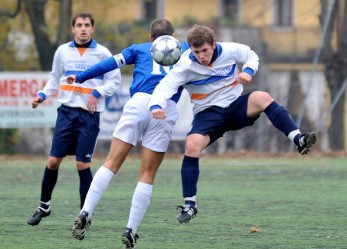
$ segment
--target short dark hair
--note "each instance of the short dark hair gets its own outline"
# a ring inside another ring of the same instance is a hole
[[[152,22],[150,28],[150,34],[153,39],[153,40],[158,37],[164,35],[173,35],[174,33],[174,28],[171,22],[166,19],[157,19],[153,21]]]
[[[77,17],[78,18],[82,18],[84,19],[89,18],[91,22],[91,25],[94,26],[94,20],[92,14],[91,14],[87,12],[83,12],[75,14],[74,18],[73,16],[71,23],[73,28],[75,25]]]
[[[189,31],[187,37],[187,41],[190,47],[194,47],[198,48],[204,45],[206,42],[211,45],[215,43],[215,38],[214,31],[210,28],[209,27],[195,24]]]

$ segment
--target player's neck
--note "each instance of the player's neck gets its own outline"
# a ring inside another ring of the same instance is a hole
[[[74,42],[74,43],[76,47],[83,47],[88,48],[90,45],[92,41],[92,39],[86,43],[82,44],[77,43],[75,39]]]

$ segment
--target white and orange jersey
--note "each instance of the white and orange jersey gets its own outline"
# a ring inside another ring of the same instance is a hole
[[[76,47],[74,42],[67,43],[60,46],[55,53],[53,63],[52,70],[49,75],[49,79],[43,90],[38,92],[44,94],[47,99],[56,91],[59,90],[58,100],[60,103],[70,107],[79,107],[88,110],[87,105],[88,96],[93,90],[97,90],[99,96],[97,106],[97,112],[102,112],[105,107],[105,97],[113,95],[119,87],[121,83],[121,74],[119,69],[111,71],[101,76],[88,80],[83,84],[76,83],[68,84],[66,80],[67,76],[72,74],[76,74],[89,68],[112,55],[108,49],[93,40],[88,48]]]
[[[228,42],[216,43],[217,54],[217,58],[208,66],[201,65],[195,58],[190,49],[184,53],[179,61],[163,80],[162,79],[154,91],[148,107],[159,105],[161,108],[165,108],[166,102],[177,90],[182,85],[186,88],[194,105],[194,114],[212,106],[227,107],[243,93],[243,85],[237,83],[237,75],[241,70],[250,69],[254,74],[258,69],[259,59],[256,53],[247,46],[243,44]]]

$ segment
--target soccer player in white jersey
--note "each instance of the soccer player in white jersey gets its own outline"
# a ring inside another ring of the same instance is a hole
[[[183,88],[179,89],[169,100],[165,110],[170,116],[165,120],[159,121],[151,117],[150,113],[147,106],[154,88],[172,67],[163,67],[153,61],[151,56],[150,49],[152,42],[158,37],[164,35],[174,35],[174,30],[173,25],[167,19],[157,19],[152,22],[149,37],[151,42],[136,44],[122,50],[122,52],[107,59],[101,62],[89,69],[79,74],[68,77],[69,82],[78,82],[82,83],[86,80],[117,68],[121,68],[127,65],[134,64],[133,77],[133,81],[130,87],[130,98],[125,105],[121,117],[114,130],[111,147],[106,160],[96,173],[94,177],[83,207],[79,215],[77,216],[72,228],[73,237],[80,240],[84,239],[86,231],[94,210],[109,184],[112,178],[116,178],[118,172],[131,149],[142,139],[141,162],[139,173],[138,182],[133,195],[128,222],[125,230],[121,237],[125,248],[135,248],[138,236],[137,230],[145,214],[151,198],[155,176],[167,150],[170,141],[173,128],[178,118],[178,112],[176,108],[176,104],[179,99]],[[181,44],[183,51],[189,47],[186,42]]]
[[[84,85],[77,84],[69,85],[66,80],[67,75],[75,74],[88,68],[106,58],[112,55],[109,50],[95,41],[92,37],[94,30],[94,19],[90,13],[77,13],[72,20],[72,31],[74,35],[74,41],[61,45],[55,52],[52,69],[47,83],[32,101],[32,107],[35,108],[59,90],[58,100],[61,104],[58,110],[58,115],[55,126],[50,154],[48,158],[42,181],[41,190],[40,204],[33,215],[26,221],[30,225],[38,225],[43,217],[49,216],[51,212],[51,198],[58,176],[58,169],[65,156],[70,155],[76,155],[76,165],[80,180],[80,208],[82,208],[84,201],[92,180],[92,173],[90,169],[91,161],[97,138],[99,131],[100,112],[104,111],[105,101],[105,96],[109,96],[113,95],[120,85],[121,75],[119,69],[96,78],[87,81]]]
[[[179,223],[186,223],[198,213],[196,202],[197,186],[199,175],[199,160],[202,150],[214,142],[226,132],[232,130],[238,130],[251,125],[259,118],[260,114],[264,112],[275,127],[284,133],[294,143],[301,154],[307,154],[310,148],[316,141],[315,131],[302,134],[286,109],[278,104],[267,92],[257,91],[242,95],[244,85],[249,84],[257,70],[259,62],[257,54],[247,46],[242,44],[229,42],[216,42],[213,30],[206,26],[194,25],[188,34],[187,39],[190,49],[185,52],[174,68],[157,86],[152,95],[149,105],[153,118],[164,119],[171,116],[165,110],[168,100],[182,85],[187,89],[194,104],[193,112],[194,116],[191,129],[186,138],[185,155],[182,163],[181,174],[184,204],[181,208],[181,212],[178,218]]]

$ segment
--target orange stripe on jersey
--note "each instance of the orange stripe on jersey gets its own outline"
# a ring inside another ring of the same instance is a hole
[[[66,91],[76,92],[80,93],[89,94],[94,90],[91,88],[83,88],[78,86],[64,85],[60,85],[60,89]]]
[[[82,57],[85,52],[87,49],[88,48],[83,47],[79,47],[77,48],[80,55]]]
[[[232,84],[225,86],[214,91],[210,93],[206,94],[200,93],[202,94],[197,93],[193,93],[191,97],[192,100],[200,100],[207,97],[209,95],[221,89],[232,86],[235,86],[239,83],[236,81],[235,80]]]

